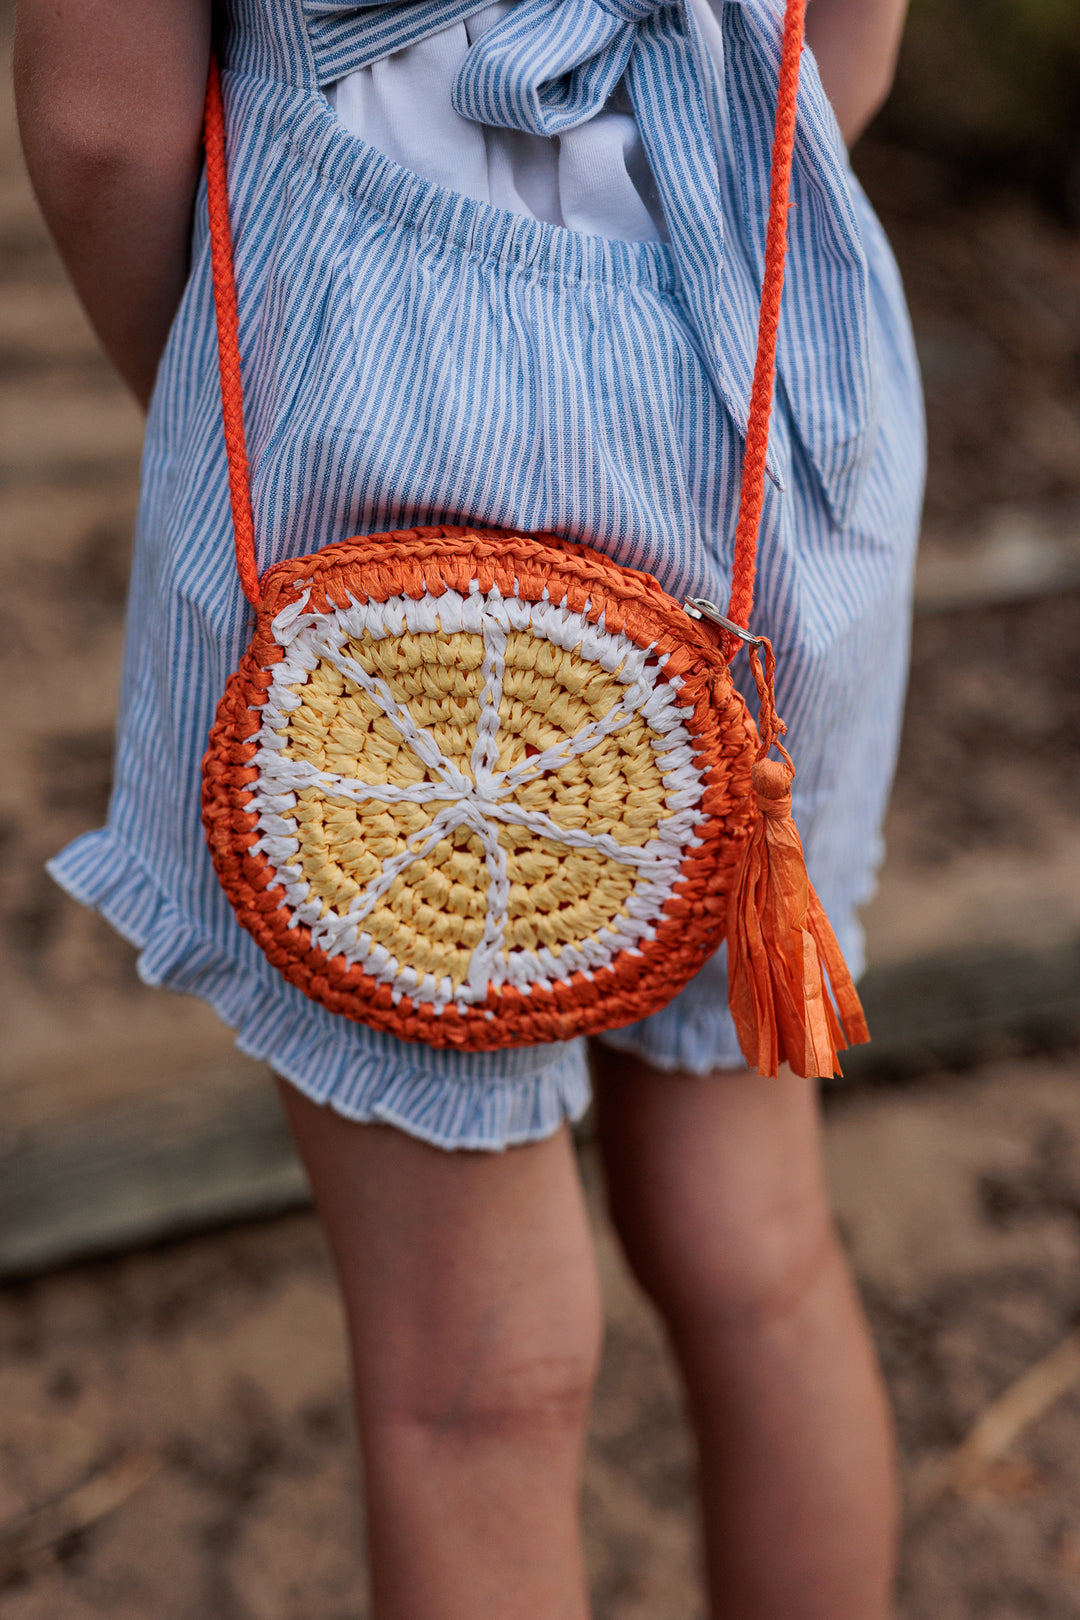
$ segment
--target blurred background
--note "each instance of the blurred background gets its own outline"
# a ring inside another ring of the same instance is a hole
[[[837,1209],[874,1325],[897,1411],[908,1510],[900,1620],[1017,1620],[1080,1615],[1080,929],[1080,18],[1074,0],[915,0],[894,96],[856,152],[856,166],[891,235],[907,285],[929,401],[930,473],[917,595],[912,682],[881,889],[867,915],[871,965],[864,988],[875,1041],[827,1096],[828,1155]],[[130,948],[51,886],[41,862],[105,814],[141,422],[99,354],[40,223],[21,164],[6,70],[0,120],[0,652],[8,742],[0,784],[0,1611],[7,1620],[354,1620],[363,1613],[360,1514],[340,1317],[326,1258],[265,1072],[242,1058],[203,1005],[141,988]],[[690,1620],[703,1614],[689,1507],[691,1467],[673,1379],[658,1332],[622,1270],[594,1195],[610,1330],[587,1473],[586,1520],[597,1620]],[[0,38],[10,50],[11,0],[0,0]],[[580,1151],[593,1188],[587,1131]]]

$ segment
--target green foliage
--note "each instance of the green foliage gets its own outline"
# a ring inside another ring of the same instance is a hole
[[[881,122],[881,133],[937,156],[972,179],[1020,182],[1034,187],[1057,204],[1074,210],[1080,206],[1080,5],[1077,0],[913,0],[895,91]]]

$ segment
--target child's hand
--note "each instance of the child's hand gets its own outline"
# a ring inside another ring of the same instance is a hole
[[[199,172],[201,117],[210,43],[211,0],[18,0],[15,41],[16,104],[26,160],[39,203],[80,297],[104,347],[144,407],[150,398],[159,359],[187,276],[192,203]]]
[[[891,89],[908,0],[812,0],[807,11],[806,36],[817,60],[823,84],[832,104],[846,142],[853,143],[883,104]]]

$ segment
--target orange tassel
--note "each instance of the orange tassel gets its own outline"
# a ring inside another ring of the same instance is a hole
[[[763,674],[755,649],[750,654],[762,701],[761,748],[751,774],[760,814],[745,848],[730,896],[728,917],[729,1001],[744,1057],[762,1076],[774,1076],[783,1062],[804,1078],[838,1075],[837,1052],[870,1039],[861,1005],[832,928],[807,876],[802,844],[791,816],[792,761],[777,740],[783,729],[772,702],[772,650],[766,642],[766,669]],[[783,763],[764,757],[774,744],[783,756]]]

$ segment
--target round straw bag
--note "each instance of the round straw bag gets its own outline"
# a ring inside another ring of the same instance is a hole
[[[783,730],[772,703],[772,649],[744,629],[750,612],[778,319],[803,1],[790,0],[781,77],[765,285],[730,610],[724,616],[709,603],[678,604],[652,579],[575,542],[477,527],[427,528],[345,539],[257,574],[243,420],[221,99],[216,65],[211,65],[206,118],[207,175],[224,417],[238,572],[257,615],[251,641],[220,703],[204,765],[203,816],[215,868],[240,920],[283,976],[330,1011],[429,1046],[482,1050],[568,1039],[639,1020],[670,1001],[728,936],[732,1008],[747,1059],[769,1074],[784,1060],[804,1074],[834,1073],[838,1047],[867,1036],[850,978],[807,878],[790,813],[791,765],[766,758]],[[728,671],[739,642],[748,643],[763,708],[757,729]]]

